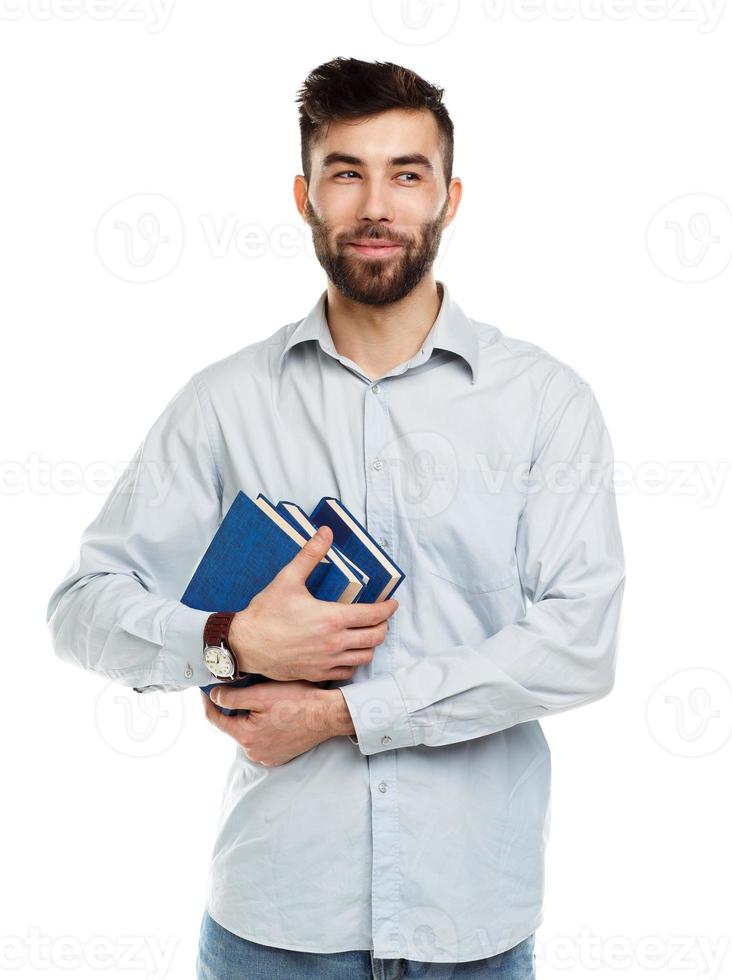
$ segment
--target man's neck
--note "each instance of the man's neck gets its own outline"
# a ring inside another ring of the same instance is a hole
[[[441,304],[441,296],[434,278],[431,274],[424,278],[410,294],[398,302],[384,306],[374,306],[347,299],[329,282],[327,289],[326,316],[331,335],[337,352],[355,362],[368,377],[374,379],[381,377],[394,367],[408,360],[418,352],[437,317]]]

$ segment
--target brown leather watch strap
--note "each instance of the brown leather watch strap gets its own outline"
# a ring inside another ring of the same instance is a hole
[[[230,625],[236,613],[234,612],[217,612],[211,614],[208,618],[205,625],[203,638],[205,645],[212,645],[219,646],[222,642],[229,648],[228,637]]]
[[[203,637],[204,645],[220,646],[222,643],[227,649],[231,651],[231,647],[229,641],[229,629],[236,612],[217,612],[211,614],[207,620],[204,629]],[[233,679],[238,679],[246,676],[246,672],[243,672],[237,664],[236,672]]]

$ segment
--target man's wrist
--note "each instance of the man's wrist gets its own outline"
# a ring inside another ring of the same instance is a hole
[[[245,609],[237,612],[230,625],[228,639],[228,645],[237,663],[238,668],[241,673],[251,673],[252,671],[248,665],[249,657],[248,653],[249,645],[247,626],[247,621],[245,617]]]
[[[355,735],[355,727],[346,701],[340,689],[331,689],[322,691],[328,698],[328,718],[329,730],[333,736],[346,736]]]

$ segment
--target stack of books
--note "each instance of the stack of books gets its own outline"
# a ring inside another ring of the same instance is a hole
[[[321,525],[327,525],[333,531],[333,544],[304,582],[313,597],[323,600],[348,603],[377,602],[391,597],[405,577],[401,569],[337,497],[322,497],[310,515],[292,501],[280,501],[276,506],[261,492],[254,501],[240,490],[228,510],[197,567],[181,599],[189,607],[213,612],[244,610],[255,595],[265,588],[282,568],[289,563]],[[269,679],[260,674],[250,674],[235,681],[219,681],[200,688],[207,694],[221,683],[243,686]],[[239,710],[219,708],[226,715],[240,714]]]

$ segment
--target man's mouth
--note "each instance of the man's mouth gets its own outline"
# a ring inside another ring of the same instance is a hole
[[[384,240],[371,240],[369,241],[358,240],[346,243],[348,246],[366,257],[385,258],[395,253],[402,247],[400,244]]]

